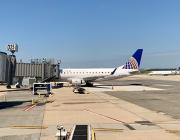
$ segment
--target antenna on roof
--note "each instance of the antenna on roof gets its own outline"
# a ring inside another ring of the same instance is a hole
[[[12,53],[12,55],[16,52],[18,52],[18,46],[15,42],[14,44],[8,44],[7,46],[7,50]]]

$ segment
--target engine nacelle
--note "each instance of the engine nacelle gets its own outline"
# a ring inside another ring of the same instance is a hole
[[[73,79],[71,79],[72,86],[73,85],[80,85],[85,84],[85,81],[83,79],[75,78]]]

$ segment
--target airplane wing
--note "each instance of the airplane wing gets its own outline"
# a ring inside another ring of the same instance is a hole
[[[97,82],[100,81],[104,81],[117,79],[126,77],[138,74],[141,72],[137,70],[138,71],[133,71],[129,72],[126,74],[115,76],[113,74],[99,78],[98,77],[95,81]]]
[[[92,77],[83,77],[84,82],[85,81],[92,82],[97,80],[98,79],[106,77],[104,76],[92,76],[94,77],[90,76]]]
[[[139,71],[137,70],[135,71],[128,72],[127,74],[126,74],[115,76],[113,74],[105,76],[95,76],[91,77],[93,76],[89,77],[83,77],[83,80],[87,82],[88,80],[88,82],[101,81],[111,80],[119,78],[121,78],[134,75],[139,73]]]

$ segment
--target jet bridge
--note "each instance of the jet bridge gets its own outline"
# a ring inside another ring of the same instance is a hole
[[[30,63],[21,63],[23,62],[16,63],[16,71],[15,76],[18,80],[19,78],[20,85],[21,83],[23,78],[26,77],[34,77],[39,81],[43,82],[47,82],[53,79],[59,79],[59,66],[60,64],[58,63],[56,64],[45,61],[39,62],[34,62],[34,61]]]
[[[55,63],[54,59],[44,59],[46,58],[40,59],[32,59],[30,63],[16,62],[16,56],[13,54],[18,51],[18,45],[16,44],[10,44],[7,46],[7,50],[11,52],[11,55],[6,54],[8,53],[2,52],[0,50],[0,83],[5,83],[7,84],[7,88],[11,88],[11,86],[13,83],[14,78],[16,78],[15,82],[16,81],[18,81],[19,84],[15,85],[18,87],[22,84],[22,81],[24,77],[28,77],[37,79],[38,82],[47,82],[53,79],[54,80],[59,79],[60,70],[59,69],[60,61],[57,61],[57,63]]]

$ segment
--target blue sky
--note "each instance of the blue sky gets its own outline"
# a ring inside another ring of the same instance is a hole
[[[18,59],[21,59],[26,62],[32,58],[54,58],[62,60],[62,67],[111,67],[123,64],[132,54],[137,48],[143,48],[144,50],[142,65],[143,68],[154,68],[175,67],[180,66],[180,1],[178,0],[0,0],[0,51],[5,51],[5,48],[8,43],[15,42],[19,45],[19,52],[16,54]]]

